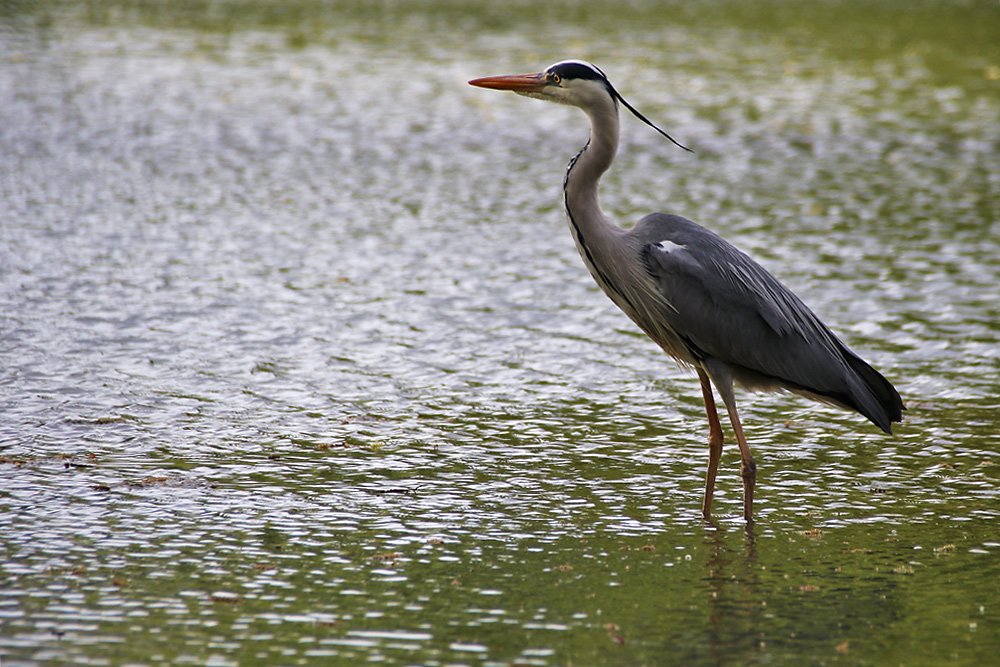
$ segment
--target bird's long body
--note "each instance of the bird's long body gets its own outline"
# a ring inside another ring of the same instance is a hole
[[[840,341],[800,299],[751,258],[714,233],[683,217],[654,213],[642,219],[630,233],[627,243],[636,261],[647,270],[640,287],[626,290],[621,303],[615,294],[608,295],[666,352],[683,364],[706,367],[710,376],[726,377],[747,389],[762,391],[786,390],[859,412],[886,432],[891,432],[890,415],[884,405],[890,393],[888,383]],[[621,285],[614,267],[606,267],[614,284]],[[780,348],[779,356],[768,352]]]
[[[644,217],[628,231],[606,218],[598,203],[598,181],[613,162],[619,143],[618,102],[666,137],[674,141],[626,102],[597,67],[581,61],[564,61],[533,75],[490,77],[469,82],[473,85],[516,92],[531,97],[578,106],[591,118],[591,139],[571,161],[564,180],[564,202],[570,229],[584,263],[602,290],[665,352],[683,364],[696,368],[700,380],[709,423],[709,468],[703,512],[710,513],[716,471],[721,453],[722,435],[711,387],[713,383],[725,403],[741,453],[745,518],[751,522],[756,467],[740,425],[733,390],[734,383],[752,390],[786,390],[861,413],[888,434],[893,421],[901,421],[902,401],[892,385],[836,337],[800,299],[751,258],[713,232],[680,216],[656,213]]]

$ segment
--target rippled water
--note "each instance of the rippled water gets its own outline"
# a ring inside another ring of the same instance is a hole
[[[778,24],[691,27],[657,15],[616,28],[578,14],[560,24],[491,25],[479,14],[440,16],[431,9],[353,23],[325,15],[311,26],[198,30],[125,12],[112,17],[15,15],[4,20],[0,123],[0,658],[6,665],[107,664],[813,664],[980,664],[1000,649],[1000,441],[997,424],[1000,359],[1000,63],[937,42],[847,57]],[[900,389],[909,409],[895,436],[886,437],[861,418],[787,396],[739,396],[759,469],[756,527],[743,527],[737,454],[728,446],[720,471],[714,524],[700,519],[707,432],[697,380],[665,359],[593,286],[574,250],[560,207],[561,171],[587,135],[580,112],[466,86],[474,76],[529,71],[569,55],[598,61],[629,99],[697,153],[684,155],[637,122],[625,121],[621,156],[602,186],[604,207],[625,223],[655,209],[682,213],[715,229],[762,261]]]

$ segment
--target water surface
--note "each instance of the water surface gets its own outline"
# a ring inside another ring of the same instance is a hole
[[[425,665],[716,664],[980,664],[1000,649],[997,408],[1000,324],[1000,53],[984,36],[997,13],[985,4],[947,10],[959,27],[937,30],[944,9],[932,2],[889,10],[846,0],[812,11],[781,2],[698,10],[589,3],[501,14],[484,3],[323,8],[307,3],[179,3],[171,11],[135,3],[94,3],[82,9],[15,11],[4,20],[0,145],[0,654],[5,665],[110,664],[421,664]],[[758,468],[757,525],[744,528],[736,448],[724,452],[712,524],[700,518],[707,431],[697,379],[663,357],[593,285],[574,249],[559,206],[564,164],[586,139],[586,120],[578,111],[466,86],[475,76],[532,71],[566,56],[595,60],[632,102],[697,153],[685,155],[638,122],[624,121],[621,155],[603,183],[602,204],[626,226],[653,209],[681,213],[715,229],[766,265],[901,391],[909,410],[891,438],[858,417],[788,396],[738,396]]]

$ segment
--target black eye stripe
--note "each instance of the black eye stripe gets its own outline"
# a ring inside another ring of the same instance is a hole
[[[551,67],[548,71],[550,74],[554,74],[564,79],[572,79],[593,80],[606,81],[606,77],[601,73],[595,69],[581,63],[570,62],[572,63],[560,63]]]

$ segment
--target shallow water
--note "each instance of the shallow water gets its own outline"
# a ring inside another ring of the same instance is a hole
[[[997,427],[1000,356],[1000,54],[969,38],[989,15],[957,14],[969,30],[941,36],[921,23],[859,13],[863,3],[827,3],[833,38],[776,2],[723,19],[630,7],[618,23],[601,2],[561,19],[549,10],[519,23],[478,5],[329,10],[272,17],[268,3],[154,11],[138,2],[5,17],[0,74],[0,526],[0,657],[5,665],[108,664],[421,664],[425,665],[756,664],[980,664],[1000,650],[1000,440]],[[575,252],[560,207],[561,171],[587,136],[581,113],[465,85],[475,76],[528,71],[569,55],[593,59],[632,102],[697,153],[683,154],[636,121],[624,121],[621,156],[603,183],[603,206],[626,224],[653,210],[676,211],[712,227],[763,262],[900,389],[909,410],[891,438],[854,416],[788,396],[740,396],[742,414],[759,467],[756,526],[743,527],[736,448],[724,452],[713,524],[700,518],[707,432],[697,380],[665,359],[592,284]],[[886,37],[853,52],[839,36]]]

